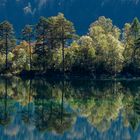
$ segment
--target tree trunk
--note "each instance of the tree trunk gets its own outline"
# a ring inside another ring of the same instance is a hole
[[[5,38],[5,42],[6,54],[6,71],[8,68],[8,35],[6,34]]]
[[[43,73],[45,70],[45,31],[43,34],[43,60],[44,58],[43,63]]]
[[[64,39],[62,39],[62,58],[63,60],[62,61],[63,65],[62,63],[63,67],[63,76],[65,73],[65,54],[64,50],[65,44]]]
[[[28,41],[29,45],[30,57],[30,72],[32,69],[32,58],[31,45],[31,40],[29,36],[29,43]]]
[[[62,64],[63,62],[62,66],[63,64],[62,68],[63,72],[63,77],[65,73],[65,55],[64,57],[65,53],[64,51],[65,45],[64,33],[64,29],[62,25],[62,33],[61,37],[62,45]]]

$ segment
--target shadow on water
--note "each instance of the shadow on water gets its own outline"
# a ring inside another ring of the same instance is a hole
[[[52,80],[51,79],[47,80],[42,78],[30,79],[23,80],[19,78],[10,78],[12,79],[4,78],[0,78],[0,131],[1,139],[9,140],[10,139],[15,140],[13,139],[20,140],[29,139],[33,138],[34,140],[39,139],[45,140],[48,139],[91,139],[94,137],[95,140],[110,139],[137,139],[140,137],[139,132],[140,134],[140,80],[126,81],[113,81],[109,80],[103,81],[97,80],[99,81],[85,79],[77,80],[66,80],[62,79]]]

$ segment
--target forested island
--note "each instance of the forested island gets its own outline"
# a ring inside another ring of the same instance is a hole
[[[125,76],[126,77],[140,77],[140,23],[137,17],[133,19],[132,23],[126,23],[123,29],[119,29],[117,26],[113,25],[112,20],[103,16],[100,17],[90,25],[89,29],[87,34],[81,36],[77,35],[74,26],[72,22],[65,18],[65,17],[61,12],[57,16],[53,16],[48,18],[40,17],[39,21],[34,25],[27,25],[22,29],[20,37],[16,38],[12,24],[7,21],[0,22],[0,74],[23,75],[29,74],[38,75],[64,74],[67,75],[80,75],[84,76],[86,75],[96,77],[106,76],[113,77]]]

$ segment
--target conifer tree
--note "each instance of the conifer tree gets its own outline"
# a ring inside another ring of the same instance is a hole
[[[26,25],[22,31],[22,37],[26,42],[27,40],[27,42],[29,46],[30,62],[30,70],[32,70],[32,46],[31,42],[33,37],[33,29],[31,25]]]
[[[8,54],[11,49],[15,46],[15,39],[13,30],[13,26],[7,21],[3,21],[5,22],[1,22],[0,25],[0,39],[2,43],[2,47],[4,52],[5,52],[5,58],[6,56],[5,63],[5,67],[7,71],[8,67]]]

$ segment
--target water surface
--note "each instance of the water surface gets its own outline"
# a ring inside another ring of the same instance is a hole
[[[3,140],[94,140],[140,140],[140,80],[110,81],[99,81],[83,79],[81,80],[48,80],[40,78],[33,79],[23,80],[19,78],[14,78],[8,79],[0,78],[0,139]]]

